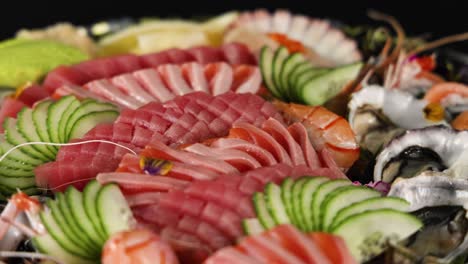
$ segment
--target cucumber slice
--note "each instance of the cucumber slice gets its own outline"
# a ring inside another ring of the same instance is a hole
[[[38,236],[32,238],[32,242],[35,248],[39,251],[43,253],[48,255],[52,255],[59,259],[62,263],[73,264],[94,264],[97,262],[82,258],[74,254],[72,254],[67,251],[49,234],[46,234]]]
[[[331,193],[327,195],[321,206],[321,209],[323,212],[320,224],[321,230],[325,231],[329,231],[332,222],[336,215],[340,210],[353,204],[367,199],[377,197],[381,197],[381,193],[373,189],[367,187],[355,186],[345,186],[335,190]]]
[[[281,98],[281,94],[279,93],[278,89],[275,85],[273,79],[273,59],[274,55],[272,50],[268,47],[266,46],[261,49],[259,63],[262,76],[262,77],[267,88],[272,94],[274,96],[277,98]]]
[[[272,75],[273,83],[277,90],[279,94],[281,99],[284,99],[286,95],[284,87],[282,87],[281,82],[281,72],[285,61],[289,55],[289,52],[287,48],[283,46],[282,46],[276,50],[273,59],[272,71]]]
[[[2,166],[0,171],[0,175],[7,177],[33,177],[34,175],[33,171],[31,170],[27,170],[12,168],[6,166]]]
[[[321,74],[310,80],[303,85],[299,87],[302,101],[309,105],[321,105],[338,94],[341,91],[345,84],[357,77],[358,74],[362,67],[362,63],[360,62],[336,68],[328,72]]]
[[[410,214],[390,209],[381,209],[370,211],[354,215],[348,218],[335,227],[331,232],[342,237],[346,243],[348,248],[358,263],[362,263],[383,252],[385,248],[387,240],[395,241],[399,241],[408,237],[420,229],[424,225],[418,218]]]
[[[114,121],[119,116],[119,112],[114,110],[107,110],[109,111],[96,112],[90,113],[79,118],[75,123],[71,130],[70,129],[69,139],[80,138],[86,134],[90,130],[98,124],[103,123],[110,123]]]
[[[283,99],[286,101],[290,101],[291,99],[290,90],[292,89],[290,85],[289,84],[289,80],[291,79],[291,75],[293,71],[298,65],[303,64],[309,64],[309,63],[303,55],[304,54],[298,53],[294,53],[285,60],[280,72],[280,83],[279,87],[280,87],[283,95]]]
[[[281,185],[281,197],[287,214],[290,218],[291,221],[292,219],[293,212],[292,197],[292,188],[294,184],[294,180],[289,177],[285,179]]]
[[[80,102],[77,100],[73,100],[62,115],[58,125],[58,138],[59,142],[68,142],[68,132],[70,131],[66,131],[66,126],[71,116],[77,109],[80,105]]]
[[[4,126],[5,132],[5,137],[8,142],[9,143],[13,145],[19,145],[28,141],[18,132],[17,127],[17,123],[16,119],[12,118],[5,118],[3,126]],[[32,158],[35,159],[42,161],[43,162],[41,163],[50,161],[47,157],[37,150],[31,146],[26,145],[18,149],[22,152]]]
[[[345,179],[341,180],[333,180],[320,184],[314,194],[312,200],[312,211],[313,211],[312,215],[313,217],[314,231],[319,231],[320,225],[319,225],[321,217],[322,212],[320,211],[320,207],[327,194],[331,193],[332,191],[341,187],[348,186],[352,184],[349,180],[343,180]]]
[[[0,184],[1,184],[14,190],[19,189],[26,189],[31,188],[35,186],[35,180],[34,175],[33,175],[29,177],[6,177],[2,175],[1,177],[0,175]],[[11,192],[14,193],[15,191]]]
[[[281,188],[277,185],[273,183],[268,183],[265,188],[265,198],[267,205],[268,210],[274,221],[276,225],[288,223],[292,223],[291,222],[284,205],[281,196]]]
[[[76,236],[76,235],[72,230],[70,225],[66,220],[59,207],[58,202],[60,200],[53,200],[49,199],[46,203],[50,210],[54,220],[61,229],[67,238],[73,245],[74,247],[79,248],[80,252],[81,252],[86,255],[90,255],[89,249],[87,248],[83,242],[81,242],[80,238]]]
[[[113,110],[117,111],[117,107],[109,103],[104,103],[96,101],[91,99],[87,99],[87,100],[82,101],[80,106],[69,118],[66,125],[65,131],[67,131],[67,135],[64,142],[68,142],[70,139],[70,132],[74,126],[77,120],[81,118],[82,117],[94,112],[100,112],[104,111]]]
[[[54,102],[50,100],[46,100],[39,103],[35,106],[32,115],[33,121],[40,139],[40,141],[45,142],[51,142],[47,128],[48,128],[47,123],[47,119],[49,108],[52,104]],[[51,152],[56,154],[58,150],[58,146],[52,146],[48,145],[50,146],[46,146]]]
[[[83,191],[83,203],[86,214],[91,221],[95,229],[103,241],[107,240],[107,236],[102,225],[97,212],[96,204],[97,195],[102,186],[95,180],[94,180],[87,184]]]
[[[30,170],[34,169],[38,165],[42,164],[43,162],[37,159],[31,157],[18,149],[15,149],[6,156],[1,162],[1,164],[5,164],[7,167],[19,169]],[[15,146],[3,140],[0,140],[0,149],[2,156],[9,150]]]
[[[243,228],[245,234],[250,236],[251,235],[256,235],[264,232],[265,230],[260,222],[258,218],[248,218],[250,219],[246,219],[242,220],[242,224]]]
[[[313,216],[312,203],[313,195],[319,185],[325,182],[329,181],[329,178],[316,176],[310,178],[304,185],[302,189],[302,194],[301,192],[300,197],[302,212],[302,221],[300,221],[304,223],[304,231],[313,231]]]
[[[86,251],[83,250],[74,244],[65,234],[61,226],[54,219],[50,210],[42,211],[39,215],[42,222],[47,231],[53,238],[64,250],[73,255],[75,255],[85,259],[90,259]]]
[[[89,218],[84,206],[84,195],[73,187],[69,187],[65,192],[65,196],[67,207],[69,208],[71,220],[75,221],[75,222],[78,227],[90,240],[91,245],[93,245],[96,249],[100,249],[107,239],[99,234],[102,233],[97,229],[95,227],[92,220]]]
[[[25,138],[27,142],[42,142],[42,141],[38,133],[33,120],[33,110],[29,108],[23,108],[18,114],[17,125],[17,129],[21,135]],[[56,159],[56,152],[52,152],[47,146],[43,145],[31,145],[34,149],[40,152],[51,161]]]
[[[294,68],[291,73],[288,81],[289,91],[290,96],[291,100],[295,102],[299,102],[300,101],[300,97],[298,93],[297,92],[298,89],[296,89],[299,76],[305,72],[309,70],[315,68],[308,61],[307,62],[301,63],[295,67]]]
[[[336,215],[332,222],[330,229],[334,229],[334,227],[338,226],[341,222],[354,215],[362,213],[366,211],[381,209],[393,209],[398,211],[407,212],[410,207],[410,203],[403,199],[396,197],[375,197],[351,205],[346,208],[341,209]]]
[[[128,230],[135,224],[132,212],[126,200],[118,186],[115,184],[108,184],[101,188],[97,195],[96,206],[97,212],[102,225],[108,237],[116,233],[121,231]]]
[[[298,102],[305,103],[302,96],[302,89],[307,82],[315,78],[316,77],[326,73],[330,71],[329,69],[323,68],[317,68],[311,67],[306,69],[301,73],[297,76],[296,81],[293,88],[293,92],[297,101]]]
[[[78,240],[82,245],[82,247],[88,251],[90,256],[97,258],[99,257],[101,246],[103,244],[93,244],[88,235],[81,227],[78,222],[85,222],[90,223],[90,220],[86,218],[75,218],[72,212],[72,208],[79,205],[72,204],[72,206],[68,202],[64,193],[57,193],[56,198],[59,208],[68,226],[72,233]]]
[[[274,227],[275,226],[275,222],[271,215],[269,213],[266,203],[265,198],[263,193],[258,192],[254,194],[253,198],[253,202],[255,210],[257,214],[257,216],[260,222],[265,229],[270,229]]]
[[[71,96],[65,96],[61,98],[50,106],[48,110],[47,119],[47,129],[51,142],[60,143],[59,130],[59,125],[63,115],[71,104],[77,100],[75,97],[70,95]]]
[[[301,206],[301,201],[300,197],[301,195],[302,189],[306,182],[310,180],[310,177],[303,177],[297,180],[296,180],[292,188],[292,215],[291,219],[294,225],[300,229],[305,231],[305,223],[302,222],[303,216],[303,214]]]

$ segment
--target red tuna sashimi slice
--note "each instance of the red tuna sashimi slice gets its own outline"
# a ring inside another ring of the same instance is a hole
[[[178,64],[188,62],[197,61],[195,57],[186,50],[179,49],[175,48],[172,49],[170,49],[162,52],[166,52],[170,59],[172,64]]]
[[[5,118],[9,117],[16,118],[17,115],[20,110],[24,107],[26,107],[26,105],[22,102],[16,99],[9,97],[5,97],[2,101],[0,108],[0,124],[2,124],[5,119]],[[3,132],[4,129],[3,126],[0,126],[0,132]]]
[[[251,236],[244,239],[242,241],[238,246],[241,251],[263,263],[293,264],[306,264],[306,263],[283,247],[277,242],[261,235]]]
[[[161,238],[169,243],[175,251],[181,263],[200,263],[211,255],[212,251],[206,244],[197,237],[186,232],[184,232],[172,226],[170,226],[162,229],[160,233]]]
[[[230,173],[238,173],[239,171],[234,167],[227,163],[217,159],[207,157],[192,153],[179,150],[173,149],[164,144],[157,141],[153,141],[148,144],[141,154],[143,156],[153,158],[183,162],[188,164],[201,166],[202,167],[208,168],[216,172],[229,174]]]
[[[109,78],[116,75],[123,73],[122,69],[118,65],[115,58],[99,58],[93,60],[85,61],[78,64],[71,66],[75,69],[84,73],[91,78],[88,80],[94,80],[102,78]]]
[[[240,65],[235,67],[233,72],[234,76],[233,80],[234,80],[232,85],[231,90],[237,93],[251,93],[256,94],[259,92],[262,82],[262,77],[259,68],[249,65]]]
[[[253,258],[242,252],[238,249],[234,247],[226,247],[220,250],[219,250],[208,258],[204,263],[205,264],[221,264],[219,263],[228,264],[261,264],[263,263],[259,261],[254,258]]]
[[[241,219],[237,214],[229,210],[219,206],[214,203],[207,202],[190,196],[181,191],[175,190],[161,195],[158,204],[162,207],[179,212],[182,214],[198,218],[212,225],[219,230],[223,232],[223,234],[233,240],[242,236]]]
[[[222,94],[230,90],[233,82],[233,69],[228,64],[224,63],[213,63],[207,65],[204,69],[204,74],[207,81],[209,83],[210,93],[214,95]]]
[[[43,83],[43,87],[51,94],[58,88],[64,85],[81,85],[91,80],[91,77],[84,73],[70,66],[60,66],[49,72],[45,79]]]
[[[155,53],[147,54],[140,56],[140,63],[145,66],[143,67],[146,68],[155,68],[161,65],[165,64],[172,63],[172,61],[167,52],[158,52],[160,53]]]
[[[101,184],[104,184],[113,182],[117,183],[126,194],[130,193],[151,192],[166,192],[172,190],[185,188],[189,182],[181,180],[168,177],[160,177],[151,175],[136,173],[111,172],[107,173],[102,173],[98,174],[97,179]]]
[[[198,91],[209,92],[209,88],[207,80],[204,74],[204,70],[202,65],[198,63],[186,63],[181,66],[182,71],[183,75],[188,83],[190,83],[191,87],[193,90]]]
[[[142,87],[140,85],[132,74],[122,74],[124,75],[119,75],[111,79],[111,83],[118,87],[122,91],[126,94],[130,95],[143,104],[144,104],[148,103],[157,99],[145,91],[146,90]]]
[[[251,156],[245,152],[233,149],[223,149],[211,148],[205,145],[197,143],[198,144],[193,144],[188,146],[183,149],[186,151],[209,157],[221,159],[227,162],[238,169],[241,172],[261,167],[261,164]]]
[[[140,84],[154,97],[161,102],[165,102],[170,100],[174,98],[175,96],[163,82],[158,71],[154,69],[144,69],[146,70],[141,70],[133,73],[133,74]]]
[[[83,87],[94,93],[120,105],[120,106],[134,109],[144,105],[131,96],[127,95],[120,91],[120,89],[111,83],[106,79],[101,79],[88,83]]]
[[[31,107],[37,102],[50,96],[49,95],[49,94],[46,89],[45,89],[41,86],[36,84],[32,84],[34,85],[29,86],[23,90],[21,92],[17,98],[18,100]]]
[[[264,130],[272,136],[278,143],[286,148],[290,157],[294,165],[301,165],[306,164],[304,154],[301,148],[298,143],[297,143],[289,132],[284,125],[275,119],[270,118],[262,124],[262,129]]]
[[[200,47],[194,47],[187,50],[189,54],[191,54],[196,60],[198,62],[202,64],[212,63],[214,62],[225,61],[224,55],[221,49],[213,47],[206,46],[202,46]]]
[[[243,64],[256,65],[256,59],[245,45],[238,43],[230,43],[222,46],[221,48],[225,57],[227,62],[231,64]]]
[[[184,191],[186,193],[193,197],[206,201],[218,204],[223,207],[231,210],[236,213],[243,218],[255,217],[255,212],[252,205],[251,196],[242,193],[234,186],[227,186],[223,184],[220,180],[224,180],[224,177],[222,178],[215,181],[196,181],[189,185]],[[237,176],[231,176],[226,177],[239,177]]]

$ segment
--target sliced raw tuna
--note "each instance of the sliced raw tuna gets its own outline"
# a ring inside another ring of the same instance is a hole
[[[7,97],[5,97],[2,101],[1,105],[0,106],[0,124],[3,124],[3,121],[8,117],[16,118],[16,117],[18,113],[22,108],[27,106],[26,104],[19,100],[13,98]],[[3,133],[3,125],[0,125],[0,133]]]
[[[41,86],[36,84],[34,84],[21,91],[21,92],[17,99],[30,107],[31,107],[35,104],[34,103],[49,97],[49,93]]]
[[[187,50],[173,49],[152,54],[148,54],[140,56],[130,55],[122,55],[106,58],[100,58],[84,62],[70,66],[60,66],[50,72],[46,77],[43,85],[51,95],[56,89],[63,85],[82,85],[93,80],[112,77],[116,75],[127,73],[146,68],[156,67],[164,64],[171,63],[177,64],[195,61],[203,64],[215,62],[226,62],[230,64],[241,64],[256,65],[254,57],[247,47],[241,44],[228,44],[219,48],[207,47],[200,47]]]
[[[82,140],[103,139],[117,143],[138,152],[151,141],[163,143],[167,145],[176,147],[181,144],[191,144],[211,138],[226,136],[230,127],[236,122],[248,122],[246,116],[257,121],[267,119],[271,117],[278,118],[279,122],[283,122],[281,115],[277,112],[272,112],[268,115],[257,109],[274,108],[270,103],[253,94],[235,94],[230,92],[219,96],[214,96],[201,92],[195,92],[175,99],[166,103],[160,103],[152,102],[136,110],[124,109],[119,118],[111,125],[100,125],[86,134]],[[81,187],[88,181],[93,178],[99,173],[115,171],[123,157],[130,150],[111,144],[102,142],[98,143],[94,142],[73,146],[64,146],[59,149],[56,161],[39,166],[35,171],[38,186],[51,188],[58,191],[63,190],[71,184]],[[188,178],[191,172],[197,171],[197,167],[191,166],[182,166],[183,162],[178,160],[177,170],[173,170],[174,177],[184,179],[202,179],[213,178],[215,174],[211,170],[201,171]],[[212,107],[208,110],[207,106],[223,104],[223,109],[246,113],[236,118],[219,120],[219,116],[224,113]],[[197,108],[206,110],[213,116],[212,120],[190,114]],[[233,166],[226,162],[223,166],[219,166],[218,171],[227,172],[238,172]],[[258,102],[251,105],[235,106],[225,102],[236,102],[240,100]],[[179,137],[175,137],[177,128],[185,133]],[[221,122],[222,126],[218,125],[218,129],[213,129],[214,122]],[[185,105],[191,105],[193,107],[185,109]],[[84,167],[83,164],[91,164]],[[169,131],[174,134],[170,136]],[[214,164],[209,168],[214,168]],[[197,159],[201,162],[207,162]]]

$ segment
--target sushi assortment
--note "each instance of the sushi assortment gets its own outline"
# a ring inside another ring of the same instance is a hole
[[[199,263],[213,264],[230,263],[466,263],[468,258],[468,87],[462,75],[463,67],[446,66],[439,56],[439,46],[468,39],[466,33],[431,42],[406,36],[403,28],[394,17],[374,11],[368,13],[378,26],[350,26],[283,10],[242,12],[233,11],[204,21],[153,18],[112,20],[84,28],[62,22],[44,29],[23,29],[14,38],[0,42],[0,198],[4,206],[0,216],[0,258],[9,263],[164,263],[168,264]]]

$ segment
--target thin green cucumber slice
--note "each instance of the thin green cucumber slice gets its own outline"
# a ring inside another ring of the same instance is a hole
[[[273,62],[274,52],[267,46],[265,46],[261,49],[259,63],[262,76],[262,77],[267,88],[272,94],[274,96],[277,98],[281,98],[281,95],[274,83],[273,78]]]
[[[131,229],[136,223],[131,210],[126,200],[117,184],[107,184],[100,189],[97,195],[96,206],[97,212],[102,225],[108,237],[118,232]]]
[[[99,102],[95,100],[91,99],[87,99],[83,101],[82,101],[80,106],[79,107],[69,118],[66,125],[65,131],[67,131],[67,135],[64,142],[68,142],[70,139],[70,133],[76,122],[76,121],[82,117],[94,112],[100,112],[104,111],[113,110],[117,111],[117,107],[115,105],[108,103]]]
[[[18,113],[17,124],[17,129],[22,136],[29,142],[42,142],[41,138],[38,133],[35,124],[33,120],[33,110],[29,108],[24,108]],[[32,145],[33,148],[40,152],[50,160],[50,161],[55,160],[56,152],[52,152],[46,145]]]
[[[265,188],[264,194],[267,205],[268,210],[274,221],[276,225],[288,223],[292,223],[288,215],[284,204],[281,197],[281,188],[277,185],[273,183],[268,183]]]
[[[284,61],[284,62],[283,66],[280,72],[280,86],[282,90],[283,98],[284,100],[289,101],[291,100],[290,90],[292,89],[289,80],[291,79],[292,73],[296,67],[301,64],[307,64],[309,63],[305,57],[300,53],[295,53],[291,55]]]
[[[242,222],[243,229],[245,234],[248,235],[256,235],[261,233],[265,231],[264,227],[263,226],[260,222],[258,218],[250,218],[248,219],[243,219]]]
[[[93,112],[83,116],[78,119],[70,131],[70,139],[76,138],[80,138],[93,128],[98,124],[105,123],[112,123],[119,116],[119,112],[114,110],[106,110],[108,111],[97,112]]]
[[[306,177],[301,177],[300,179],[296,180],[292,188],[292,211],[292,215],[291,219],[294,225],[297,227],[301,230],[305,230],[305,223],[302,222],[303,216],[303,214],[301,204],[301,195],[303,186],[305,185],[307,181],[309,181],[311,177],[310,177],[304,176]]]
[[[399,241],[405,239],[420,229],[424,225],[418,218],[410,214],[391,209],[380,209],[378,210],[369,211],[354,215],[342,222],[333,229],[332,233],[341,236],[344,240],[348,248],[358,263],[362,263],[378,255],[385,250],[388,241]]]
[[[362,186],[348,186],[339,188],[335,190],[331,193],[327,195],[321,206],[321,211],[323,212],[323,216],[320,223],[321,230],[325,231],[329,231],[332,222],[336,215],[340,210],[349,206],[355,203],[365,200],[376,197],[381,197],[381,193],[371,188]]]
[[[333,180],[320,184],[317,189],[314,193],[312,200],[312,204],[314,231],[319,231],[320,227],[320,221],[322,213],[320,209],[321,209],[321,205],[327,194],[328,194],[341,187],[348,186],[352,184],[349,180],[339,179],[337,180]]]
[[[5,118],[3,126],[4,126],[5,130],[5,138],[8,142],[9,143],[16,146],[21,144],[24,143],[29,142],[18,132],[17,127],[17,120],[13,118]],[[20,151],[32,158],[35,159],[39,160],[43,162],[47,162],[50,161],[47,157],[33,147],[28,145],[19,148]]]
[[[53,238],[64,250],[73,255],[75,255],[85,259],[91,259],[87,252],[77,246],[68,238],[64,232],[62,227],[55,221],[50,210],[45,210],[47,211],[42,211],[39,215],[41,220],[47,231]]]
[[[304,84],[299,87],[300,90],[301,100],[305,103],[309,105],[322,105],[330,99],[336,96],[343,88],[347,83],[351,81],[357,77],[362,67],[362,63],[355,63],[350,65],[346,65],[321,74],[316,76],[308,81]]]
[[[37,104],[34,108],[32,115],[33,121],[36,128],[38,134],[42,142],[51,142],[50,136],[49,135],[47,121],[49,108],[52,104],[54,102],[50,100],[46,100]],[[56,154],[59,147],[55,146],[47,145],[46,147],[52,152]]]
[[[1,184],[14,190],[19,189],[26,189],[31,188],[35,186],[35,181],[34,174],[30,174],[32,175],[28,177],[10,177],[0,176],[0,184]]]
[[[69,204],[64,193],[57,193],[56,198],[60,210],[71,231],[74,235],[82,244],[85,249],[89,252],[90,256],[99,257],[102,245],[98,244],[93,244],[87,233],[82,229],[78,222],[89,222],[89,219],[85,218],[75,218],[72,212],[73,208],[80,205],[74,204]]]
[[[57,101],[52,104],[48,109],[47,118],[47,129],[51,142],[57,143],[61,143],[59,133],[60,135],[59,127],[62,117],[72,103],[78,100],[74,96],[68,95],[70,96],[65,96],[61,98]]]
[[[275,226],[275,222],[273,218],[270,214],[266,204],[265,198],[263,193],[258,192],[254,194],[253,199],[253,203],[257,216],[257,217],[262,225],[265,229],[270,229]]]
[[[101,189],[101,185],[95,179],[87,184],[83,191],[83,203],[86,214],[90,220],[91,220],[95,230],[97,230],[97,234],[98,234],[102,241],[106,241],[108,237],[102,225],[97,212],[96,203],[97,195],[100,189]]]
[[[53,256],[63,263],[72,264],[95,264],[96,261],[86,259],[71,253],[67,251],[49,234],[45,234],[37,236],[32,238],[32,242],[35,248],[39,251],[45,254]]]
[[[410,207],[410,203],[403,199],[396,197],[375,197],[356,203],[355,203],[348,207],[342,209],[338,212],[333,220],[331,225],[331,229],[333,229],[348,218],[356,214],[362,213],[366,211],[370,211],[380,209],[392,209],[404,212],[407,212]]]
[[[272,74],[273,82],[279,94],[281,99],[284,99],[286,95],[284,87],[281,86],[281,73],[283,66],[284,62],[287,58],[289,56],[289,52],[287,48],[283,46],[282,46],[276,50],[273,57]]]
[[[74,220],[79,229],[90,239],[90,242],[95,248],[100,249],[105,242],[105,239],[99,234],[100,232],[95,226],[92,219],[89,218],[84,205],[84,195],[73,187],[69,187],[65,193],[65,198],[71,215],[71,220]]]
[[[81,104],[78,100],[73,100],[66,109],[61,118],[58,125],[58,138],[59,142],[64,142],[62,143],[68,142],[68,135],[69,131],[66,131],[66,127],[69,120],[72,114],[79,108]]]
[[[313,231],[313,214],[312,205],[313,195],[320,184],[330,180],[326,177],[316,176],[310,178],[304,185],[302,189],[302,193],[300,195],[300,199],[302,211],[302,221],[300,221],[304,223],[304,231]]]
[[[42,161],[31,157],[18,149],[9,152],[9,153],[5,158],[0,164],[4,165],[8,167],[13,168],[27,170],[32,170],[37,166],[43,163]],[[2,155],[3,155],[15,146],[11,144],[0,138],[0,150]]]

